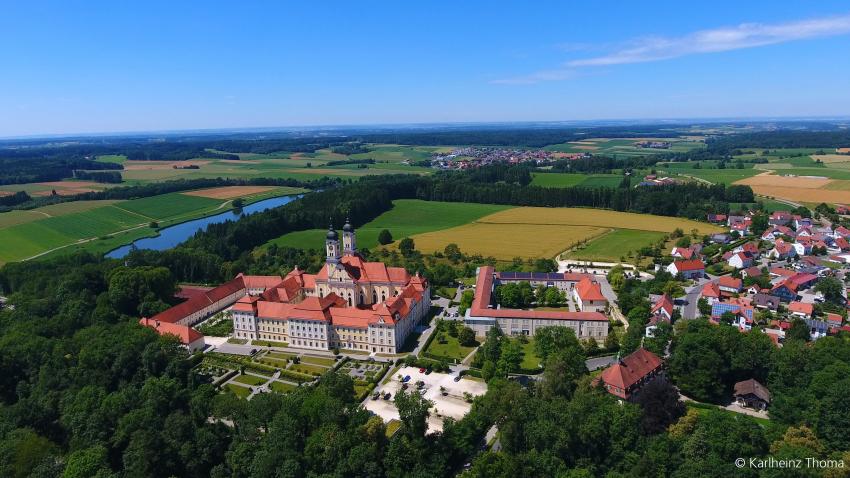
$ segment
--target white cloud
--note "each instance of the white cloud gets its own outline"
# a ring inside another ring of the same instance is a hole
[[[532,83],[572,78],[575,70],[580,68],[660,61],[691,55],[721,52],[757,47],[813,38],[841,35],[850,33],[850,15],[841,15],[776,24],[746,23],[737,26],[697,31],[680,37],[646,37],[633,40],[628,45],[605,55],[569,61],[556,70],[539,72],[511,79],[497,80],[492,83]]]

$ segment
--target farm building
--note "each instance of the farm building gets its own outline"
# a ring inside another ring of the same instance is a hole
[[[673,262],[667,267],[667,271],[674,276],[680,274],[687,279],[692,279],[704,277],[705,265],[700,259],[692,259],[690,260],[678,260]]]

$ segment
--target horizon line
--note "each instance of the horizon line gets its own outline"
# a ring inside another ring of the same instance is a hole
[[[601,126],[605,123],[658,124],[667,123],[682,124],[730,122],[783,122],[850,121],[850,115],[825,115],[821,116],[737,116],[677,117],[613,118],[574,120],[516,120],[424,122],[374,123],[294,125],[268,126],[248,126],[176,129],[54,133],[40,133],[21,135],[0,136],[0,141],[75,138],[169,135],[194,134],[211,135],[225,133],[257,133],[262,132],[275,133],[292,131],[317,132],[324,130],[341,130],[363,128],[398,129],[409,129],[427,127],[435,128],[442,127],[515,125],[576,125]]]

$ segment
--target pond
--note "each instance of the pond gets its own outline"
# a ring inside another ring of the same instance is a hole
[[[221,223],[230,220],[236,221],[242,216],[249,215],[284,205],[303,196],[301,195],[290,195],[265,199],[246,206],[239,210],[229,210],[215,215],[192,220],[166,227],[158,231],[158,236],[138,239],[132,243],[113,250],[105,255],[109,258],[120,259],[127,255],[134,246],[139,249],[164,250],[172,248],[192,237],[196,232],[206,230],[209,225]]]

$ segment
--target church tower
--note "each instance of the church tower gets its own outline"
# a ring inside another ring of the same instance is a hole
[[[326,263],[329,265],[338,265],[340,258],[340,247],[337,232],[334,230],[333,225],[330,225],[326,237]]]
[[[348,256],[355,255],[357,251],[356,246],[356,240],[354,227],[350,223],[347,217],[346,222],[343,228],[342,238],[343,240],[343,255]]]

